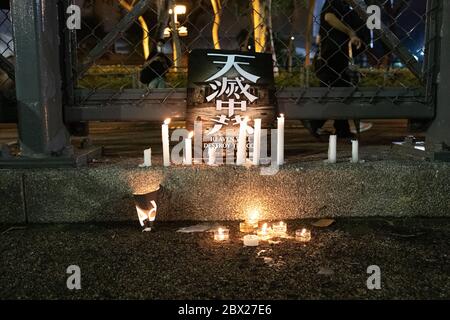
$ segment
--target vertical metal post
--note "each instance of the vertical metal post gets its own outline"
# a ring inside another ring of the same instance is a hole
[[[19,124],[18,122],[19,136],[22,156],[33,158],[46,158],[57,155],[63,155],[70,150],[69,136],[63,122],[62,94],[60,64],[58,9],[57,2],[53,0],[23,0],[19,1],[11,1],[16,59],[16,89]]]
[[[61,61],[61,69],[63,93],[62,100],[64,106],[73,106],[75,103],[75,89],[77,86],[78,79],[75,73],[77,66],[77,51],[76,30],[71,30],[65,26],[65,21],[61,21],[60,25],[63,26],[60,31],[61,43],[61,55],[60,53]],[[89,134],[89,122],[78,122],[70,123],[66,122],[66,126],[69,132],[72,137],[87,137]],[[59,17],[67,17],[67,9],[69,6],[74,4],[74,0],[58,0],[59,10]]]
[[[437,84],[436,107],[436,117],[427,132],[427,148],[436,154],[442,154],[438,157],[450,161],[450,98],[449,94],[450,90],[450,1],[442,1],[442,7],[440,11],[442,16],[442,21],[440,29],[440,48],[439,52],[440,56],[437,57],[438,69],[438,73],[436,79]]]

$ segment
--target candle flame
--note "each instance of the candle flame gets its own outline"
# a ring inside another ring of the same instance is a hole
[[[282,117],[283,119],[284,115],[283,112],[282,114],[281,112],[280,117]]]
[[[301,234],[303,237],[306,233],[307,231],[304,227],[301,232]]]
[[[262,232],[267,232],[268,226],[267,222],[266,224],[265,222],[262,227]]]
[[[164,124],[168,125],[169,123],[170,125],[171,119],[169,118],[164,120]]]
[[[218,231],[219,235],[223,235],[224,231],[222,228],[218,228]]]
[[[192,131],[191,131],[188,136],[189,140],[190,139],[194,136],[194,132]]]

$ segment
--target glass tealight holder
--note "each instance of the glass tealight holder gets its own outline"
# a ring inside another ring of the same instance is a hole
[[[245,235],[243,239],[244,245],[244,246],[253,247],[258,246],[259,244],[259,237],[256,235]]]
[[[222,241],[228,241],[229,239],[229,229],[221,227],[217,228],[219,229],[214,230],[214,240],[217,241],[221,242]]]
[[[302,229],[296,230],[295,235],[296,240],[300,242],[309,242],[311,239],[311,231],[304,228]]]
[[[255,228],[255,224],[251,224],[247,222],[241,222],[240,225],[240,232],[245,233],[253,233],[257,227],[257,224]]]
[[[272,231],[272,230],[268,225],[267,223],[264,223],[261,228],[257,231],[257,234],[261,240],[267,240],[271,238],[273,234]]]
[[[281,221],[280,222],[272,224],[272,228],[274,235],[279,236],[285,236],[287,232],[287,225],[285,222]]]

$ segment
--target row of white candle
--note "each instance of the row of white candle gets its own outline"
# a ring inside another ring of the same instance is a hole
[[[328,163],[333,163],[333,164],[337,162],[337,135],[330,135],[329,139],[328,158]],[[359,161],[359,144],[358,140],[352,140],[352,157],[351,162],[354,163],[358,163]]]
[[[247,124],[249,120],[246,116],[240,123],[239,132],[237,142],[236,165],[244,165],[247,157]],[[277,119],[277,165],[284,165],[284,135],[285,119],[282,113]],[[254,119],[254,126],[253,153],[252,162],[255,166],[260,164],[261,142],[261,119]],[[162,125],[163,162],[164,167],[170,166],[171,162],[170,158],[169,137],[169,129],[170,119],[166,119]],[[183,164],[188,165],[192,165],[192,142],[193,132],[190,132],[188,137],[185,140],[185,146],[184,151]],[[144,150],[144,163],[142,166],[147,167],[151,166],[151,148]],[[215,165],[216,150],[212,148],[208,148],[208,165]]]

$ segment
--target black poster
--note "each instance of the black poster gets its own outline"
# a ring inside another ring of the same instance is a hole
[[[246,116],[250,122],[256,118],[262,119],[263,126],[268,127],[272,124],[276,114],[276,105],[272,54],[221,50],[194,50],[189,54],[188,87],[187,116],[188,127],[192,127],[194,120],[201,118],[205,130],[210,135],[223,134],[223,130],[238,129],[240,123]]]

